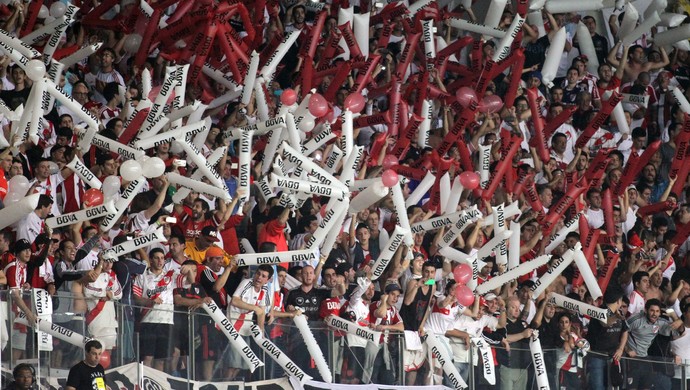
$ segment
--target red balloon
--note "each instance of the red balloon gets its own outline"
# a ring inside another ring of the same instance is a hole
[[[453,269],[454,280],[458,283],[463,285],[469,282],[472,278],[473,273],[471,268],[468,264],[462,263]]]
[[[315,117],[318,118],[325,116],[329,110],[328,103],[325,98],[321,95],[315,92],[310,98],[308,105],[309,112]]]
[[[479,175],[475,172],[466,171],[460,174],[460,182],[465,189],[474,190],[479,184]]]
[[[503,106],[503,102],[499,96],[495,95],[488,95],[483,98],[481,103],[478,109],[482,112],[496,112],[500,110]]]
[[[88,207],[92,207],[97,206],[103,204],[104,198],[103,193],[99,190],[95,188],[92,188],[84,192],[83,201],[84,206]]]
[[[475,298],[473,293],[471,289],[465,285],[461,284],[455,287],[455,296],[459,304],[463,305],[463,306],[467,307],[473,304]]]
[[[104,369],[108,369],[110,367],[111,361],[110,351],[108,350],[104,350],[101,355],[99,363],[103,366]]]
[[[468,107],[472,100],[477,100],[477,97],[475,91],[469,87],[464,86],[459,88],[456,92],[456,97],[459,103],[464,107]]]
[[[297,96],[296,92],[292,89],[285,89],[280,96],[280,100],[283,105],[285,105],[289,106],[293,104],[297,101]]]
[[[361,93],[352,93],[346,97],[344,103],[344,107],[354,113],[360,113],[364,109],[365,105],[365,100]]]
[[[389,154],[384,157],[382,165],[384,170],[387,170],[396,165],[398,165],[399,161],[397,157],[394,155]]]
[[[390,188],[398,184],[399,180],[398,175],[395,171],[389,169],[385,171],[384,171],[382,175],[382,181],[384,185],[385,186],[389,188]]]

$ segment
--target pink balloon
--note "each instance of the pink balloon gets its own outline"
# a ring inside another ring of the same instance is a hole
[[[460,182],[465,189],[474,190],[479,184],[479,175],[475,172],[466,171],[460,174]]]
[[[503,102],[499,96],[495,95],[486,95],[482,100],[482,104],[480,104],[479,109],[482,112],[496,112],[500,110],[503,106]]]
[[[475,91],[469,87],[460,87],[456,92],[456,97],[459,103],[464,107],[468,106],[472,100],[477,100],[477,97]]]
[[[463,306],[467,307],[473,304],[475,298],[473,293],[471,289],[465,285],[461,284],[455,287],[455,296],[459,304],[463,305]]]
[[[398,184],[399,180],[398,175],[395,171],[389,169],[385,171],[384,171],[382,175],[382,181],[384,185],[385,186],[389,188],[390,188]]]
[[[384,170],[387,170],[396,165],[398,165],[399,161],[397,157],[394,155],[389,154],[384,157],[382,165]]]
[[[285,89],[280,96],[280,100],[283,105],[289,106],[293,104],[297,101],[297,96],[296,92],[292,89]]]
[[[462,263],[453,269],[454,280],[458,283],[463,285],[469,282],[472,278],[472,273],[473,275],[472,269],[468,264]]]
[[[365,101],[363,96],[359,93],[355,92],[347,96],[344,102],[344,107],[354,113],[360,113],[364,109],[365,105]]]
[[[310,98],[308,106],[309,112],[315,117],[319,118],[325,116],[327,113],[329,108],[326,99],[321,95],[315,92]]]

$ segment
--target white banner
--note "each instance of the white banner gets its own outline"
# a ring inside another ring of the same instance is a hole
[[[300,368],[282,351],[272,342],[268,339],[263,337],[262,333],[257,325],[255,324],[251,326],[251,333],[256,344],[279,365],[291,376],[296,378],[303,384],[313,378],[308,375]]]
[[[600,308],[572,299],[556,293],[553,293],[549,299],[549,302],[554,304],[557,306],[570,310],[575,311],[584,316],[589,316],[594,319],[597,319],[606,324],[608,311],[607,309]]]
[[[475,222],[482,217],[482,213],[477,209],[476,204],[467,209],[462,211],[457,221],[444,235],[438,246],[443,247],[450,246],[454,242],[458,234],[461,234],[467,227]]]
[[[374,331],[368,328],[362,327],[357,324],[334,315],[331,315],[324,319],[326,324],[331,327],[362,338],[379,346],[380,343],[382,332]]]
[[[534,287],[532,288],[534,300],[535,299],[544,292],[549,285],[572,263],[575,253],[573,250],[567,250],[562,256],[562,257],[554,261],[553,266],[548,269],[535,283]]]
[[[38,330],[46,333],[56,338],[78,347],[82,348],[87,340],[87,338],[82,335],[54,323],[38,318]],[[30,326],[24,313],[21,310],[16,317],[16,323],[28,326]]]
[[[537,387],[541,390],[548,390],[550,389],[544,356],[539,338],[539,332],[535,330],[533,334],[530,338],[529,343],[530,350],[535,371],[535,375],[537,383]]]
[[[77,222],[98,218],[106,215],[115,213],[116,211],[113,200],[112,199],[99,206],[92,207],[84,209],[71,213],[63,214],[63,215],[46,219],[46,225],[53,229],[64,226],[71,225]]]
[[[437,360],[448,380],[453,386],[454,390],[464,390],[469,388],[466,383],[460,375],[454,364],[448,348],[442,344],[437,335],[429,333],[425,341],[429,350]]]
[[[396,225],[395,228],[384,249],[377,258],[372,266],[372,280],[377,280],[383,273],[395,254],[407,233],[406,229]]]
[[[550,259],[550,255],[543,255],[521,264],[517,267],[498,276],[497,276],[478,286],[476,290],[479,294],[483,294],[502,286],[510,281],[530,272],[546,264]]]
[[[491,352],[491,348],[482,337],[475,337],[471,339],[472,344],[476,346],[478,349],[481,360],[483,375],[485,379],[490,384],[494,386],[496,382],[495,373],[493,362],[493,356]]]
[[[34,288],[32,290],[34,305],[37,317],[42,321],[51,322],[53,310],[52,299],[47,290]],[[38,347],[39,351],[53,351],[53,340],[50,334],[39,330],[35,330],[38,334]]]
[[[331,383],[333,382],[330,369],[327,364],[322,351],[315,339],[308,324],[306,317],[303,315],[298,315],[293,318],[293,320],[303,340],[307,347],[308,351],[316,365],[319,373],[321,375],[325,382]]]
[[[117,257],[130,253],[153,244],[162,242],[167,240],[163,232],[164,230],[162,226],[155,231],[146,235],[137,237],[131,240],[126,241],[120,244],[103,251],[102,251],[103,258],[117,259]]]
[[[259,253],[254,253],[238,254],[236,258],[238,266],[269,264],[277,264],[285,262],[307,262],[311,264],[318,259],[318,251],[315,249],[311,249],[307,250],[299,250],[283,252]]]
[[[215,303],[214,301],[210,303],[204,303],[202,307],[212,319],[229,340],[231,346],[237,350],[241,355],[243,359],[249,366],[251,372],[264,365],[254,353],[237,331],[234,328],[232,323]]]
[[[411,232],[416,233],[435,230],[455,223],[458,221],[465,211],[463,210],[433,218],[413,224],[411,226]]]

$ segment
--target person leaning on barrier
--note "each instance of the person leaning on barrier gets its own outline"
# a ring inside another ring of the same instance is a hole
[[[623,315],[618,311],[623,302],[623,293],[620,291],[612,291],[609,289],[604,295],[604,304],[600,307],[608,309],[607,323],[605,324],[600,321],[591,321],[588,329],[587,338],[590,344],[590,352],[587,356],[586,365],[586,370],[588,374],[588,387],[593,390],[602,390],[606,389],[608,375],[607,375],[609,363],[611,359],[618,360],[622,357],[628,337],[628,326]]]

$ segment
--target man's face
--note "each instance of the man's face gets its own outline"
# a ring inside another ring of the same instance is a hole
[[[663,279],[661,270],[657,270],[650,278],[650,284],[656,288],[660,288]]]
[[[638,150],[644,149],[647,143],[647,138],[643,136],[644,137],[637,137],[633,138],[633,147]]]
[[[257,285],[260,289],[262,287],[268,282],[269,278],[269,273],[266,271],[261,270],[257,270],[255,273],[253,280],[256,287]]]
[[[563,96],[563,90],[559,88],[554,90],[553,90],[551,94],[554,102],[562,102]]]
[[[287,279],[287,272],[285,271],[279,271],[278,274],[279,287],[283,288]]]
[[[108,51],[104,51],[101,57],[101,66],[104,68],[108,68],[112,66],[114,59],[114,57],[112,53]]]
[[[378,214],[374,213],[370,213],[367,219],[367,224],[371,230],[378,230],[379,228],[379,219]]]
[[[588,160],[587,156],[580,156],[576,164],[576,170],[581,171],[583,171],[587,169],[588,165]]]
[[[422,273],[422,277],[426,282],[426,280],[430,280],[435,278],[436,270],[436,268],[432,266],[425,266],[423,269]]]
[[[650,323],[656,323],[661,313],[661,310],[659,306],[655,305],[651,305],[647,310],[647,317]]]
[[[612,78],[613,74],[611,67],[607,65],[603,66],[602,65],[600,69],[599,70],[599,74],[601,79],[606,82],[610,82],[611,78]]]
[[[387,304],[390,306],[392,306],[396,305],[400,296],[400,291],[396,290],[394,290],[388,294]]]
[[[562,136],[557,136],[552,138],[552,147],[557,153],[562,154],[565,152],[567,143],[567,138]]]
[[[301,275],[302,273],[302,282],[304,285],[309,286],[313,285],[315,279],[314,268],[310,266],[305,266],[302,270]]]
[[[507,312],[506,310],[507,317],[511,319],[512,320],[514,320],[519,317],[520,311],[519,307],[520,303],[518,300],[513,299],[511,300],[510,300],[507,306]]]
[[[150,265],[151,267],[154,271],[158,271],[162,270],[165,263],[165,258],[164,254],[160,252],[156,252],[150,260]]]
[[[588,198],[588,199],[590,203],[590,207],[594,209],[599,209],[601,206],[602,199],[601,198],[601,194],[598,192],[593,192]]]
[[[19,251],[16,255],[16,257],[20,262],[27,263],[29,262],[31,255],[31,249],[25,249],[21,251]]]
[[[650,281],[648,276],[643,276],[641,280],[636,284],[636,290],[643,294],[647,292],[648,292]]]
[[[41,180],[44,180],[49,177],[50,173],[50,163],[47,161],[41,161],[38,165],[35,171],[36,176]]]
[[[193,219],[198,221],[202,219],[204,215],[204,211],[201,202],[194,202],[192,209],[192,215]]]
[[[0,161],[0,167],[3,171],[8,172],[9,172],[12,165],[12,156],[10,155],[8,155]]]
[[[13,388],[18,389],[27,390],[31,388],[33,384],[33,375],[31,370],[27,368],[28,369],[21,369],[14,378],[16,386]]]
[[[578,71],[574,69],[572,69],[567,72],[567,79],[568,83],[573,84],[578,81],[579,76]]]
[[[364,242],[368,242],[368,241],[370,237],[370,233],[368,228],[358,228],[356,232],[356,236],[357,240],[361,243]]]
[[[293,18],[295,22],[295,24],[301,24],[304,22],[305,18],[305,10],[300,7],[301,8],[296,8],[293,12]]]
[[[656,170],[653,165],[648,165],[643,168],[643,175],[646,180],[650,182],[652,182],[656,180]]]
[[[180,242],[179,238],[175,237],[174,237],[169,240],[169,248],[171,255],[175,256],[179,255],[183,253],[185,248],[185,244],[184,242]]]
[[[97,349],[92,347],[86,354],[85,361],[86,364],[90,366],[94,366],[98,364],[103,351],[103,349]]]
[[[73,125],[73,120],[68,114],[60,119],[60,127],[66,127],[72,129],[73,129],[74,123]]]
[[[336,284],[336,272],[334,269],[330,268],[325,270],[323,275],[324,285],[329,288],[334,288]]]
[[[18,162],[14,163],[13,162],[10,168],[9,175],[12,177],[18,175],[23,175],[23,166]]]
[[[12,71],[12,76],[14,80],[15,84],[22,84],[24,83],[26,79],[26,75],[24,71],[20,68],[14,68]]]
[[[87,103],[88,101],[88,88],[84,85],[80,83],[81,84],[79,84],[73,88],[72,93],[73,98],[79,103],[83,105]]]
[[[217,256],[213,257],[208,257],[206,258],[207,266],[214,272],[218,273],[222,269],[223,261],[223,257],[221,256]]]
[[[63,244],[62,258],[67,261],[69,262],[73,262],[76,256],[76,246],[71,242],[67,242]]]
[[[592,35],[596,33],[596,23],[594,19],[592,18],[587,18],[583,20],[583,21],[586,26],[588,30]]]
[[[104,176],[116,175],[117,171],[117,165],[114,159],[108,159],[110,160],[106,160],[103,164],[103,169],[102,171]]]

